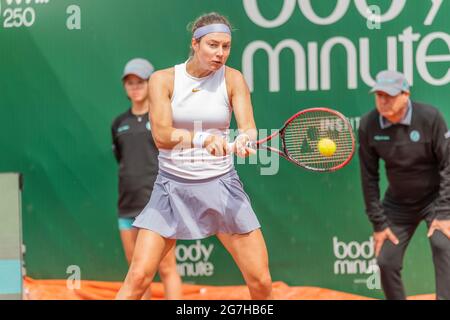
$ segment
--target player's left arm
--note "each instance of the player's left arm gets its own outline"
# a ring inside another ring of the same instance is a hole
[[[437,112],[433,126],[433,135],[432,140],[433,150],[439,165],[440,183],[439,195],[435,202],[435,207],[436,217],[431,226],[428,235],[431,236],[435,230],[439,230],[445,234],[450,239],[450,134],[446,123],[441,113]]]
[[[236,140],[236,153],[241,156],[247,156],[252,153],[254,153],[252,149],[244,147],[248,141],[255,141],[257,138],[257,132],[251,100],[250,91],[246,82],[241,72],[232,68],[227,67],[226,72],[226,78],[227,88],[231,106],[232,107],[241,138]]]

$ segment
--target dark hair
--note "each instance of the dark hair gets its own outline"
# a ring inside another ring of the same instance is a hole
[[[219,23],[227,25],[232,31],[232,27],[228,19],[224,16],[216,12],[209,12],[211,13],[204,14],[198,17],[195,21],[188,24],[188,31],[190,31],[192,35],[193,35],[195,31],[199,28],[207,25]],[[192,56],[194,52],[191,46],[190,51],[190,56]],[[197,39],[200,41],[201,39],[202,38]]]

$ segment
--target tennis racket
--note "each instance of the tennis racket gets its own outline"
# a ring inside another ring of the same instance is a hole
[[[347,118],[340,113],[334,110],[326,108],[311,108],[300,111],[287,120],[282,128],[268,137],[260,140],[247,143],[247,147],[254,149],[265,149],[278,154],[289,161],[299,166],[309,170],[320,172],[328,172],[335,171],[342,168],[348,164],[352,158],[355,151],[355,141],[352,127]],[[266,143],[279,135],[281,143],[281,150],[267,145]]]

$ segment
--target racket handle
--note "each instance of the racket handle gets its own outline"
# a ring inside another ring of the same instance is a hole
[[[258,147],[256,141],[249,141],[246,143],[246,147],[249,148],[256,150],[258,149]]]
[[[257,145],[255,141],[249,141],[246,143],[246,147],[252,149],[256,150],[257,149]],[[235,142],[230,142],[232,143],[228,143],[227,146],[230,153],[234,152],[235,148]]]

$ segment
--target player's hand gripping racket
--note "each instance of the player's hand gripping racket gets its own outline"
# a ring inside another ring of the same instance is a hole
[[[297,165],[312,171],[327,172],[334,171],[342,168],[350,162],[355,150],[355,141],[352,128],[348,120],[340,113],[334,110],[326,108],[311,108],[300,111],[287,120],[282,128],[273,134],[263,139],[253,142],[247,143],[247,147],[254,149],[265,149],[277,153],[289,161]],[[264,144],[279,134],[281,143],[281,150],[275,148]]]

